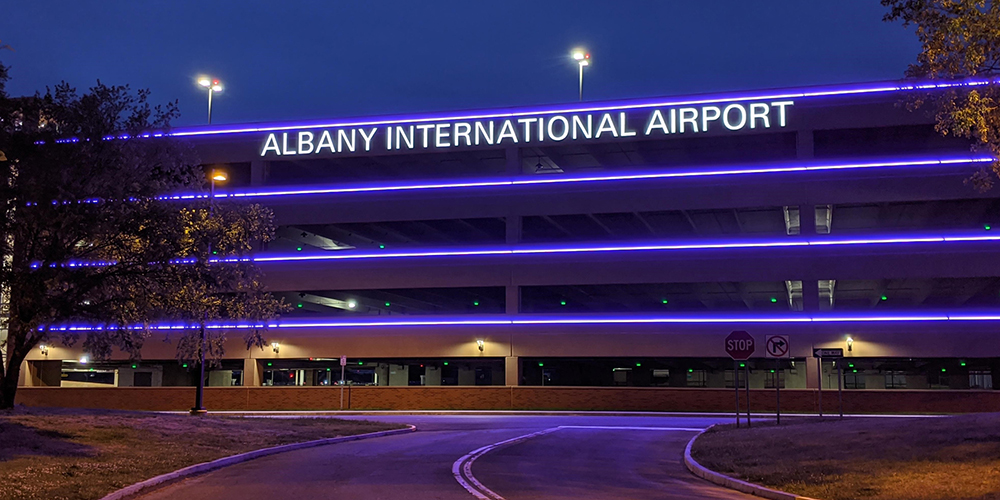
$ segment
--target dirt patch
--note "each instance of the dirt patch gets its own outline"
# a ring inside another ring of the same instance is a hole
[[[372,422],[321,418],[283,419],[247,418],[208,415],[203,417],[120,411],[20,408],[7,412],[0,412],[0,499],[96,500],[110,492],[137,482],[190,465],[260,448],[325,438],[388,430],[402,426]]]
[[[805,496],[829,500],[929,500],[1000,499],[1000,414],[977,414],[942,418],[869,418],[817,421],[800,421],[787,425],[756,425],[751,429],[736,429],[730,426],[717,427],[698,438],[692,450],[693,457],[707,468],[752,482]]]

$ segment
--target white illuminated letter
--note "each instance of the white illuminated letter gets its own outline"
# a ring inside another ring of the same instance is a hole
[[[768,115],[769,111],[769,105],[762,103],[752,103],[750,106],[750,128],[752,129],[756,127],[756,121],[759,117],[763,122],[764,128],[770,128]],[[755,110],[761,110],[759,112]]]
[[[635,136],[636,132],[634,130],[628,131],[626,125],[626,116],[625,112],[620,112],[619,116],[619,120],[620,130],[619,132],[621,137],[628,137]]]
[[[500,144],[504,138],[511,138],[514,143],[517,143],[518,141],[514,127],[510,120],[505,120],[501,127],[500,131],[497,137],[496,143]]]
[[[377,128],[372,128],[369,134],[366,134],[364,129],[360,129],[360,133],[365,143],[365,152],[370,151],[371,140],[374,136]]]
[[[677,125],[676,127],[677,119],[677,111],[675,107],[670,110],[670,129],[671,133],[677,133]]]
[[[351,129],[351,134],[349,140],[347,135],[343,129],[338,129],[337,138],[337,145],[339,153],[344,151],[344,145],[346,144],[348,149],[352,152],[356,151],[355,150],[356,136],[356,129]]]
[[[576,114],[572,118],[573,127],[572,128],[572,139],[574,140],[578,139],[577,130],[581,132],[584,137],[588,139],[592,138],[593,134],[592,125],[593,119],[592,115],[587,115],[587,119],[586,128],[584,128],[584,124]],[[550,131],[550,136],[552,135]]]
[[[435,127],[435,147],[444,148],[450,146],[449,141],[445,141],[446,138],[447,140],[450,136],[450,132],[442,130],[447,128],[449,129],[451,128],[451,124],[444,123],[446,124],[437,124]]]
[[[786,127],[786,111],[784,107],[794,105],[794,101],[781,101],[779,102],[772,102],[771,106],[777,107],[779,110],[779,127]]]
[[[603,132],[607,131],[611,132],[613,136],[617,137],[618,133],[610,114],[606,113],[602,117],[595,137],[599,138]]]
[[[318,153],[325,147],[329,148],[330,153],[336,153],[337,151],[331,134],[329,130],[324,130],[321,135],[320,140],[316,148],[316,153]]]
[[[710,121],[714,121],[720,118],[721,114],[720,108],[713,106],[706,106],[701,108],[701,120],[702,126],[701,128],[703,132],[708,132],[708,124]]]
[[[392,138],[393,128],[391,125],[386,127],[385,135],[386,137],[386,150],[388,151],[392,150]]]
[[[287,141],[288,137],[288,133],[283,133],[282,148],[282,154],[285,155],[294,155],[297,153],[293,150],[289,150]]]
[[[539,142],[544,141],[544,118],[540,117],[538,120],[538,138]]]
[[[405,141],[407,149],[414,149],[414,126],[411,125],[407,134],[403,126],[396,126],[396,150],[400,149]]]
[[[422,135],[422,140],[423,148],[429,148],[429,130],[435,127],[432,123],[431,125],[417,125],[416,128],[420,130]]]
[[[482,123],[477,121],[475,124],[475,145],[479,145],[481,134],[487,145],[494,145],[494,122],[490,121],[488,131]]]
[[[746,123],[747,117],[746,109],[741,104],[731,104],[724,109],[723,114],[723,121],[726,128],[730,130],[738,130],[744,127]],[[739,120],[737,124],[733,125],[730,120],[731,110],[737,110],[739,114]]]
[[[562,141],[567,137],[570,131],[569,121],[563,116],[557,115],[550,119],[547,126],[547,133],[550,138],[555,141]],[[561,135],[553,132],[553,124],[557,122],[557,121],[562,123]]]
[[[531,142],[531,129],[530,124],[538,120],[537,118],[524,118],[516,120],[523,125],[524,135],[524,142]]]
[[[472,128],[470,123],[460,122],[454,124],[454,146],[461,146],[461,137],[465,137],[466,146],[472,146],[471,136],[470,136]]]
[[[669,134],[670,130],[668,129],[663,116],[660,110],[655,110],[651,116],[648,123],[644,134],[648,136],[655,127],[663,131],[664,134]]]
[[[680,133],[684,133],[685,129],[685,123],[689,123],[692,127],[692,131],[697,133],[699,130],[697,121],[698,115],[698,110],[695,108],[681,108],[679,113],[680,117],[679,123],[680,125]]]
[[[313,143],[314,135],[312,132],[304,131],[298,133],[297,145],[297,154],[303,155],[312,153],[314,148]],[[303,145],[308,145],[308,150],[304,149]]]
[[[264,157],[269,150],[273,150],[277,155],[281,155],[275,133],[271,133],[266,140],[265,144],[260,156]]]

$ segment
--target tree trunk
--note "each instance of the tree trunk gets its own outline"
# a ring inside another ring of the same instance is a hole
[[[15,399],[23,357],[12,356],[8,360],[8,364],[2,378],[0,378],[0,409],[8,409],[13,407]]]

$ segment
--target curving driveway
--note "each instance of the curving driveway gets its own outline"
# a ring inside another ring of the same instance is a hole
[[[228,467],[167,486],[141,497],[145,500],[161,499],[212,500],[359,498],[397,500],[403,498],[468,500],[475,498],[495,500],[550,499],[746,499],[755,498],[710,484],[691,475],[683,465],[682,454],[687,441],[695,434],[691,429],[703,428],[722,419],[686,417],[496,416],[451,415],[429,416],[394,415],[390,416],[346,417],[416,424],[419,432],[330,445],[279,454]],[[540,432],[537,436],[482,451],[469,465],[470,477],[452,474],[470,460],[470,452],[519,437]]]

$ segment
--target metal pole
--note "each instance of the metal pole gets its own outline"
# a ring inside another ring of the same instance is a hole
[[[738,361],[734,360],[734,384],[736,399],[736,425],[738,429],[740,425],[740,418],[741,412],[739,402],[739,378]]]
[[[344,395],[345,373],[345,366],[341,365],[340,399],[340,410],[344,410]]]
[[[583,65],[578,63],[579,69],[579,100],[582,101],[583,79],[584,66]]]
[[[208,109],[208,124],[211,124],[212,114],[212,99],[214,91],[210,86],[209,88]]]
[[[843,410],[842,387],[842,359],[839,359],[837,363],[838,383],[838,389],[839,411],[839,417],[843,419]]]
[[[822,378],[822,365],[823,359],[821,356],[818,360],[818,392],[819,414],[820,418],[823,416],[822,393],[822,387],[823,383]]]
[[[751,418],[750,401],[750,387],[749,366],[748,362],[744,363],[745,371],[746,397],[747,403],[747,424],[748,428],[752,426]]]
[[[780,425],[780,363],[780,359],[776,359],[775,379],[774,380],[776,392],[776,421],[777,425]]]

